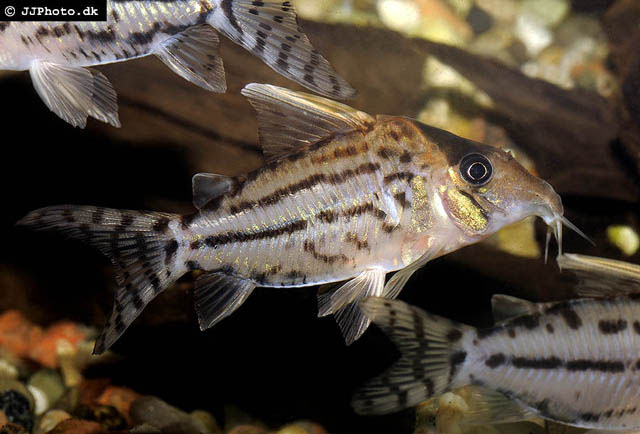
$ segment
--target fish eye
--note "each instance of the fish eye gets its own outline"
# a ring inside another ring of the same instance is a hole
[[[483,155],[475,153],[466,156],[460,161],[459,168],[460,172],[464,179],[471,184],[476,185],[482,185],[487,183],[492,177],[493,170],[491,162]]]

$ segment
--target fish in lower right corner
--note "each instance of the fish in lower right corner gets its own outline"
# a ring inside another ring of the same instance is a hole
[[[550,303],[533,303],[505,296],[494,296],[494,309],[513,316],[489,328],[478,329],[433,315],[399,301],[371,298],[364,299],[360,305],[365,314],[393,340],[402,354],[401,358],[386,372],[365,384],[354,397],[353,408],[360,414],[386,414],[405,409],[456,388],[472,385],[486,405],[474,415],[481,422],[497,423],[537,417],[573,426],[601,430],[640,430],[640,299],[632,293],[603,298],[586,298]]]

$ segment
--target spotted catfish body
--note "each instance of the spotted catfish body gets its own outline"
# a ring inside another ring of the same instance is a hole
[[[218,54],[219,41],[216,29],[259,57],[276,71],[316,92],[338,99],[349,98],[355,91],[334,71],[326,60],[314,49],[298,24],[292,1],[213,0],[169,0],[148,1],[108,0],[107,5],[107,22],[0,22],[0,69],[15,70],[29,70],[36,90],[48,107],[60,117],[75,126],[84,127],[88,116],[119,127],[116,92],[104,74],[84,67],[128,60],[154,54],[179,75],[197,85],[214,92],[226,92],[226,86],[222,60]]]
[[[319,315],[334,314],[348,344],[364,333],[370,321],[359,311],[356,300],[368,296],[396,297],[412,274],[429,260],[480,240],[504,226],[534,213],[548,218],[562,213],[560,201],[549,185],[528,173],[507,153],[404,118],[388,116],[375,117],[329,100],[268,85],[250,84],[243,91],[258,113],[260,139],[267,161],[265,166],[247,175],[235,177],[201,173],[194,177],[194,204],[200,211],[188,216],[169,216],[81,207],[55,207],[34,211],[20,223],[42,229],[58,229],[93,244],[113,259],[120,272],[120,290],[112,316],[96,350],[100,351],[111,345],[153,297],[186,272],[197,269],[206,272],[196,280],[195,300],[201,328],[208,328],[238,308],[257,286],[297,287],[347,281],[336,290],[319,296]],[[385,275],[392,271],[398,272],[385,284]]]
[[[492,423],[536,416],[576,426],[612,430],[640,429],[640,321],[640,298],[626,295],[611,298],[595,299],[578,299],[564,302],[535,304],[505,296],[494,296],[494,308],[516,315],[488,329],[476,329],[431,315],[401,302],[372,298],[361,303],[366,314],[392,338],[404,355],[391,370],[365,385],[354,400],[354,407],[361,413],[387,413],[411,406],[448,390],[470,385],[484,391],[486,402],[485,412],[494,414],[483,422]]]

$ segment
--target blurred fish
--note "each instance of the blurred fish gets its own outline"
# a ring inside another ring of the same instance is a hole
[[[575,292],[580,296],[591,297],[613,296],[633,292],[640,292],[640,265],[627,262],[598,257],[569,253],[558,255],[557,261],[561,269],[573,272],[580,280]]]
[[[178,75],[210,91],[224,93],[226,89],[223,62],[218,53],[219,40],[216,30],[261,58],[266,64],[282,75],[316,92],[337,99],[352,97],[355,92],[332,68],[328,62],[314,49],[298,23],[292,1],[205,0],[108,0],[107,5],[107,22],[0,22],[0,70],[29,70],[35,89],[50,110],[74,126],[85,127],[88,115],[119,128],[116,91],[102,73],[85,67],[122,61],[154,54]]]
[[[494,296],[493,305],[504,314],[511,311],[512,317],[488,329],[477,329],[433,315],[399,301],[369,298],[360,303],[365,314],[384,330],[399,347],[402,357],[389,371],[367,383],[355,396],[353,404],[357,412],[367,414],[383,414],[406,408],[449,390],[471,384],[486,395],[486,411],[475,415],[497,423],[505,419],[525,419],[535,416],[579,427],[612,430],[640,429],[640,389],[638,385],[640,345],[640,298],[637,294],[595,299],[586,298],[552,303],[532,303],[506,296]]]
[[[396,297],[412,274],[428,261],[485,238],[506,225],[531,215],[538,215],[556,228],[564,221],[561,201],[550,185],[526,171],[508,153],[402,117],[382,116],[374,117],[330,100],[269,85],[251,84],[242,90],[258,113],[260,141],[268,164],[245,176],[230,177],[212,174],[197,174],[193,181],[194,204],[199,211],[187,216],[71,206],[57,206],[34,211],[18,223],[39,229],[56,230],[94,245],[111,258],[117,269],[119,288],[112,315],[95,349],[98,353],[110,346],[153,298],[189,270],[206,271],[196,280],[195,301],[201,328],[206,329],[236,310],[257,286],[278,287],[300,287],[349,280],[336,290],[319,296],[319,316],[334,314],[348,344],[356,340],[370,324],[358,309],[356,300],[368,296]],[[386,284],[386,273],[399,270]]]

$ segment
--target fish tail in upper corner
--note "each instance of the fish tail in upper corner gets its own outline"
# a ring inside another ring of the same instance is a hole
[[[212,26],[221,31],[228,37],[259,57],[276,72],[322,95],[337,99],[347,99],[353,97],[356,92],[341,76],[337,74],[327,60],[314,48],[306,35],[299,25],[297,16],[292,1],[215,0],[220,5],[210,16],[208,21]]]
[[[102,353],[113,344],[153,298],[165,289],[184,273],[177,264],[176,259],[181,253],[177,236],[172,224],[180,216],[163,213],[128,211],[86,206],[66,206],[62,205],[44,208],[31,212],[16,224],[38,230],[57,231],[70,238],[81,240],[97,248],[111,260],[115,267],[118,286],[112,313],[96,343],[94,350],[95,355]]]
[[[415,405],[450,389],[462,375],[466,354],[462,345],[465,336],[472,328],[425,312],[400,301],[371,297],[360,302],[360,306],[366,316],[385,332],[397,346],[401,353],[401,358],[388,370],[379,376],[371,380],[358,390],[352,402],[354,410],[361,414],[384,414],[398,411]]]

